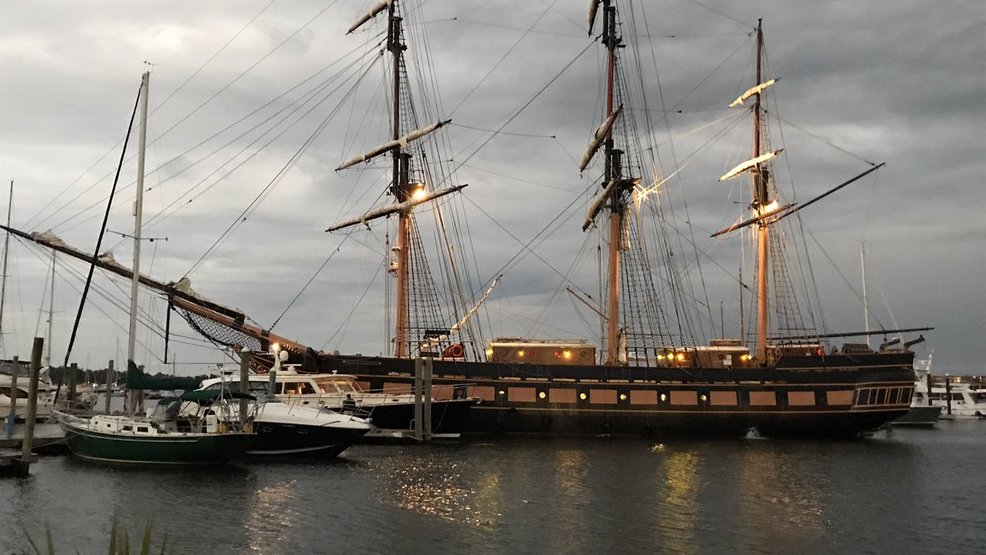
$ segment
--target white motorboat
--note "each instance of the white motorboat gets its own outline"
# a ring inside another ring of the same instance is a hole
[[[15,390],[12,378],[9,374],[0,374],[0,415],[8,415],[12,400],[14,401],[16,419],[22,421],[27,412],[29,389],[28,376],[19,374]],[[44,421],[49,419],[54,403],[54,388],[40,380],[38,391],[38,397],[36,421]]]
[[[935,376],[931,374],[932,361],[930,357],[925,361],[915,361],[916,383],[915,393],[912,402],[912,406],[924,406],[939,407],[941,411],[940,419],[986,419],[986,391],[973,384],[955,381],[947,376],[942,380],[935,380]]]
[[[353,375],[333,373],[310,374],[298,372],[298,365],[282,364],[281,356],[275,356],[272,370],[276,376],[274,391],[270,393],[268,375],[250,374],[250,392],[260,398],[270,394],[290,406],[306,407],[370,419],[371,429],[366,438],[407,438],[414,429],[415,395],[407,388],[379,391],[365,391]],[[443,439],[459,438],[462,425],[468,415],[470,408],[479,403],[479,398],[466,396],[467,387],[445,387],[434,389],[431,401],[432,413],[432,438]],[[203,381],[203,387],[220,387],[221,377]]]
[[[359,440],[372,429],[367,420],[354,415],[347,415],[310,406],[285,403],[269,396],[266,377],[254,375],[250,380],[250,392],[258,400],[249,402],[248,413],[251,419],[253,430],[257,435],[255,443],[245,454],[252,455],[285,455],[316,454],[323,456],[334,457]],[[195,392],[221,394],[239,385],[221,377],[204,380],[200,389]],[[237,420],[236,411],[230,411],[230,418]]]

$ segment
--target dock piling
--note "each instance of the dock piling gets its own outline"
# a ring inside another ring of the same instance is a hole
[[[77,368],[77,363],[71,363],[69,367],[66,369],[68,373],[67,388],[67,393],[66,397],[67,401],[67,408],[66,412],[73,413],[75,408],[77,380],[76,378]]]
[[[414,369],[415,367],[414,389],[414,440],[419,443],[431,440],[432,433],[431,429],[432,405],[432,386],[433,360],[429,357],[419,357],[415,358]]]
[[[17,385],[19,365],[19,356],[14,356],[12,361],[11,380],[10,407],[8,417],[6,421],[6,439],[12,439],[13,433],[16,420],[17,390]]]
[[[111,414],[111,400],[113,389],[113,384],[112,377],[114,373],[114,360],[108,360],[108,367],[106,371],[105,382],[106,389],[105,390],[105,397],[104,401],[105,405],[105,414]]]
[[[239,391],[242,395],[239,401],[239,423],[242,431],[247,431],[248,427],[247,421],[248,405],[248,400],[246,396],[249,392],[249,360],[251,352],[249,349],[242,349],[240,353],[241,360],[240,363],[240,372]]]

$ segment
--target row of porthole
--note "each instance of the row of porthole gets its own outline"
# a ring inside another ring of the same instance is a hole
[[[579,399],[583,401],[587,400],[588,396],[585,392],[579,392]],[[538,394],[539,399],[543,400],[546,399],[547,395],[545,391],[540,391]],[[661,393],[659,397],[661,402],[666,402],[668,397],[666,393]],[[629,397],[624,393],[620,393],[618,398],[622,401],[626,401]],[[705,402],[709,399],[705,393],[699,396],[701,402]],[[498,395],[502,397],[506,395],[506,390],[499,390]]]

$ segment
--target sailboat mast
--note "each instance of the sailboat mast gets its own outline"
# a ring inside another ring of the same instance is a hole
[[[52,268],[49,298],[48,323],[48,329],[46,349],[46,355],[44,363],[45,366],[50,367],[51,365],[51,361],[53,325],[53,308],[54,292],[55,270],[56,259],[57,251],[52,250],[52,255],[51,264]]]
[[[866,270],[865,257],[865,242],[861,242],[860,245],[861,272],[862,286],[862,295],[864,315],[864,331],[867,331],[866,340],[867,346],[870,346],[870,333],[869,316],[867,292]]]
[[[8,232],[5,237],[4,246],[4,251],[2,265],[2,279],[0,279],[0,344],[2,344],[3,322],[3,312],[5,301],[6,282],[8,265],[8,257],[10,233]],[[12,203],[14,182],[11,179],[10,183],[8,207],[7,220],[7,227],[11,227]]]
[[[769,223],[765,219],[757,225],[757,240],[758,244],[757,255],[757,341],[756,350],[757,356],[762,363],[766,361],[768,318],[768,276]],[[768,181],[767,170],[758,165],[752,173],[754,193],[754,203],[761,215],[770,202],[767,185]],[[758,158],[761,154],[761,92],[756,92],[753,113],[754,121],[753,158]],[[761,20],[758,19],[756,61],[756,84],[762,83],[762,60],[763,38]]]
[[[394,356],[400,358],[407,357],[407,330],[409,323],[409,305],[408,301],[410,210],[399,211],[396,238],[397,267],[396,272],[396,315],[394,341]],[[403,52],[406,48],[401,39],[401,30],[402,18],[397,15],[397,0],[389,4],[388,15],[388,49],[393,57],[392,90],[392,140],[401,139],[401,106],[400,71]],[[393,148],[392,192],[399,204],[405,202],[409,197],[408,185],[409,179],[408,172],[409,156],[399,144]]]
[[[608,260],[607,353],[606,365],[616,365],[619,361],[619,306],[621,269],[620,264],[620,245],[622,233],[624,210],[621,192],[618,187],[611,195],[610,204],[610,239],[608,249]],[[614,110],[616,59],[616,49],[620,46],[616,31],[616,6],[611,4],[611,0],[604,0],[603,8],[603,42],[608,52],[607,66],[606,117],[610,119]],[[621,179],[621,151],[614,148],[612,127],[607,133],[604,145],[605,151],[605,183]]]
[[[136,334],[138,303],[139,273],[142,219],[142,212],[144,185],[145,152],[147,124],[149,82],[150,71],[142,74],[141,90],[139,135],[138,144],[136,195],[134,210],[135,217],[131,297],[128,344],[128,361],[135,361]]]

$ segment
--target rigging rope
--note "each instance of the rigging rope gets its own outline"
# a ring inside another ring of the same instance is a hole
[[[133,123],[136,117],[141,95],[142,84],[139,89],[130,120],[116,173],[97,241],[85,286],[82,293],[79,306],[66,351],[63,365],[67,366],[76,337],[79,325],[85,304],[87,294],[90,288],[93,273],[95,269],[95,259],[99,256],[99,252],[106,229],[106,225],[112,205],[112,200],[116,191],[126,152],[126,146],[129,142],[130,135],[133,129]]]

